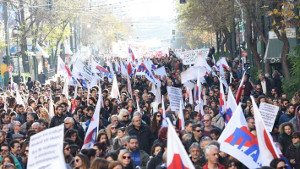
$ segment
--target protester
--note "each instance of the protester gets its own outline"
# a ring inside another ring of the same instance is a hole
[[[197,83],[198,79],[196,71],[200,67],[187,65],[173,52],[172,57],[150,58],[139,58],[134,61],[118,58],[106,60],[97,65],[107,71],[106,73],[89,68],[95,75],[93,79],[95,84],[90,83],[86,77],[75,77],[81,86],[77,86],[77,94],[74,86],[68,84],[68,90],[63,92],[66,77],[60,77],[45,84],[35,81],[30,78],[26,84],[19,83],[20,91],[13,90],[9,87],[0,96],[0,115],[1,119],[0,128],[0,135],[1,157],[15,167],[26,169],[27,167],[30,137],[46,130],[63,124],[64,128],[63,153],[67,167],[74,168],[109,168],[114,169],[133,168],[137,167],[151,169],[167,167],[167,144],[168,127],[175,127],[178,136],[186,151],[192,164],[197,168],[246,168],[242,162],[223,152],[224,148],[219,140],[235,112],[230,115],[225,112],[220,113],[220,94],[224,94],[220,89],[220,84],[224,86],[226,102],[229,86],[233,94],[241,104],[246,126],[235,131],[244,131],[248,135],[243,135],[244,139],[253,138],[256,142],[260,132],[255,123],[255,104],[259,105],[263,102],[277,106],[279,110],[271,134],[274,140],[279,142],[282,153],[292,168],[299,168],[299,125],[300,112],[299,107],[299,93],[290,96],[283,92],[281,83],[276,82],[281,79],[278,71],[273,72],[274,78],[261,73],[258,77],[253,77],[239,59],[231,60],[220,58],[219,62],[213,63],[213,53],[208,60],[201,60],[201,64],[206,61],[205,71],[199,80],[201,85]],[[179,111],[173,111],[176,106],[171,102],[182,99],[183,121],[179,120]],[[173,98],[169,87],[178,87],[182,93]],[[284,167],[283,161],[278,161],[270,166],[277,168]],[[166,76],[156,74],[157,68],[165,68]],[[20,94],[24,103],[19,102],[16,91]],[[241,139],[235,146],[241,148],[243,143]],[[228,137],[227,142],[235,141],[234,136]],[[167,124],[166,118],[169,118],[172,124]],[[251,101],[250,96],[254,96],[255,103]],[[118,83],[113,82],[114,74]],[[85,139],[92,136],[91,142]],[[99,121],[95,121],[97,113]],[[145,67],[140,67],[143,62]],[[188,78],[193,80],[183,81]],[[251,146],[249,141],[246,146]],[[94,58],[97,62],[100,58]],[[74,76],[72,70],[70,75]],[[93,130],[88,129],[94,126]],[[256,79],[256,83],[251,83]],[[9,161],[10,156],[13,160]]]

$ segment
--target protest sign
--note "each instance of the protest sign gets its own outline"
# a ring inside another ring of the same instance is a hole
[[[275,122],[275,121],[279,108],[278,106],[273,105],[265,103],[260,103],[259,111],[264,122],[265,123],[266,129],[268,132],[272,132],[273,126]]]
[[[195,61],[199,55],[198,54],[196,51],[192,50],[191,51],[179,52],[177,53],[180,57],[182,60],[184,65],[191,65],[195,63]]]
[[[66,168],[65,163],[63,152],[63,147],[64,129],[64,125],[59,125],[61,126],[54,127],[41,132],[32,136],[31,135],[29,146],[29,156],[27,166],[28,169],[64,169]]]
[[[73,65],[73,69],[76,69],[76,72],[80,73],[77,75],[76,73],[75,77],[78,76],[83,76],[85,79],[86,80],[89,82],[93,81],[91,80],[95,78],[95,74],[92,71],[90,67],[86,66],[83,62],[78,59],[77,59]]]
[[[171,109],[173,111],[179,111],[180,107],[180,101],[182,101],[183,103],[182,92],[180,88],[173,87],[169,87],[168,85],[167,90],[169,97]]]
[[[155,75],[158,75],[162,77],[163,76],[167,76],[167,74],[164,66],[163,66],[155,70],[154,71]]]

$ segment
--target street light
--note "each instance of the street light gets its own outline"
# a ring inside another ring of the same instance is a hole
[[[16,52],[15,54],[17,58],[18,66],[18,82],[20,82],[20,63],[18,54],[19,50],[18,38],[20,34],[20,31],[18,26],[15,26],[13,30],[12,29],[13,37],[16,37],[17,41],[15,42],[17,43],[16,48]]]

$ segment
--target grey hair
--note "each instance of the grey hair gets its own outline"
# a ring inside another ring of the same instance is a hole
[[[66,117],[64,120],[64,122],[68,121],[74,125],[74,123],[75,123],[73,118],[71,117]]]
[[[137,111],[133,114],[133,117],[139,115],[141,117],[142,117],[142,113]]]
[[[192,148],[196,148],[200,150],[200,145],[196,142],[192,143],[192,144],[189,148],[189,152]]]
[[[39,127],[37,128],[41,128],[41,124],[39,122],[35,122],[30,126],[32,127],[36,125]]]
[[[208,145],[205,150],[205,156],[206,156],[210,153],[210,149],[213,149],[211,148],[219,150],[217,146],[213,145]]]
[[[20,121],[14,121],[12,124],[12,128],[13,130],[15,126],[18,122],[19,123],[22,125]]]
[[[112,121],[113,118],[117,118],[119,121],[118,115],[112,115],[109,120],[111,123]]]
[[[127,109],[123,109],[125,108],[121,109],[119,114],[118,119],[119,121],[123,121],[123,118],[122,120],[124,113],[128,113],[129,117],[130,120],[130,117],[131,119],[130,114]]]
[[[130,136],[125,136],[121,138],[120,139],[120,145],[122,145],[129,142],[129,140]]]

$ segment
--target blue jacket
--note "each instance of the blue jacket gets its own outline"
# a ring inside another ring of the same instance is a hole
[[[17,168],[18,169],[22,169],[22,167],[20,163],[16,157],[12,154],[9,155],[14,159],[16,169]],[[0,156],[0,164],[2,161],[2,156]]]
[[[280,118],[279,119],[279,125],[280,125],[285,122],[289,122],[293,117],[294,116],[290,116],[286,114],[282,114]]]
[[[296,116],[294,117],[289,121],[294,124],[295,130],[296,131],[298,131],[298,124]]]

